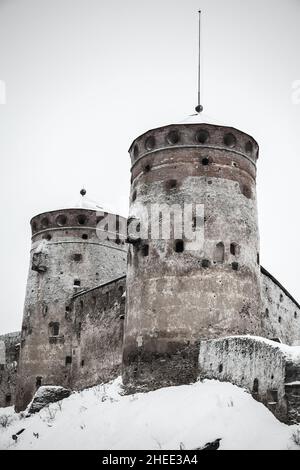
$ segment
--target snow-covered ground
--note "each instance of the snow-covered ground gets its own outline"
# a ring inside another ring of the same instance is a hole
[[[300,449],[294,441],[300,438],[300,426],[288,426],[281,423],[261,404],[257,402],[244,390],[231,384],[208,380],[190,385],[166,388],[147,393],[127,396],[122,396],[121,378],[109,384],[102,385],[76,393],[58,403],[53,404],[28,418],[14,413],[12,408],[0,408],[0,449],[177,449],[195,449],[201,447],[206,443],[221,437],[220,449]],[[25,430],[15,442],[11,436],[24,428]]]

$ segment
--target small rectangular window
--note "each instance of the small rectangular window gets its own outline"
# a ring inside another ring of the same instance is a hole
[[[75,279],[74,282],[74,286],[80,286],[81,285],[81,281],[79,279]]]
[[[72,363],[72,357],[70,356],[66,356],[65,362],[67,366],[68,365]]]
[[[180,253],[182,253],[184,250],[184,244],[183,240],[176,240],[175,243],[175,252]]]

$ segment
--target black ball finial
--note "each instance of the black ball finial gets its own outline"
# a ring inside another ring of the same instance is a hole
[[[83,196],[87,195],[86,194],[86,190],[83,188],[82,190],[81,188],[80,194]]]
[[[195,111],[198,113],[201,113],[203,110],[203,106],[202,105],[198,105],[195,107]]]

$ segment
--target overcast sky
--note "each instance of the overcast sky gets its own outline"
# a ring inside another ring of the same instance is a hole
[[[261,263],[300,301],[299,233],[300,105],[292,100],[293,86],[300,77],[300,0],[150,0],[0,0],[0,83],[6,87],[6,104],[0,104],[1,251],[0,278],[2,298],[0,313],[0,333],[20,329],[30,249],[30,218],[38,213],[64,206],[77,199],[80,188],[84,185],[90,197],[126,215],[128,206],[130,171],[128,149],[133,139],[148,129],[183,119],[193,112],[196,103],[197,65],[197,9],[203,9],[203,72],[205,113],[251,134],[260,144],[260,158],[258,164],[258,198],[261,244]]]

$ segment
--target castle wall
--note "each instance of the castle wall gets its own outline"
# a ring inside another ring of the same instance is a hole
[[[214,379],[230,382],[238,386],[246,388],[256,399],[268,407],[277,418],[284,422],[292,424],[300,421],[300,396],[299,392],[300,378],[300,348],[295,348],[283,346],[278,343],[260,338],[245,336],[229,337],[212,340],[201,341],[199,356],[199,370],[200,378]]]
[[[300,345],[300,306],[284,288],[266,270],[262,268],[262,324],[262,334],[265,338],[282,340],[280,342],[290,345]]]
[[[17,375],[17,368],[19,355],[20,337],[20,332],[4,334],[0,336],[0,407],[12,406],[15,402]]]
[[[67,388],[71,381],[72,342],[74,323],[71,306],[73,295],[125,274],[127,253],[124,241],[117,238],[108,241],[109,232],[100,238],[96,230],[98,220],[96,211],[81,209],[69,209],[41,214],[32,219],[31,224],[33,233],[31,254],[22,326],[21,347],[16,404],[17,411],[23,410],[31,400],[37,388],[41,385],[60,385]]]
[[[183,208],[185,204],[202,204],[204,208],[204,217],[200,223],[204,224],[204,244],[202,248],[190,250],[188,241],[184,236],[179,250],[172,230],[168,239],[153,239],[152,234],[139,242],[133,240],[128,252],[127,293],[127,315],[124,340],[124,381],[129,387],[133,382],[143,388],[147,384],[150,388],[189,381],[195,374],[195,354],[198,339],[219,337],[226,334],[261,333],[260,294],[259,240],[256,201],[256,163],[258,151],[257,143],[249,136],[235,129],[208,125],[190,125],[172,125],[149,131],[135,140],[130,150],[132,165],[132,178],[130,216],[143,220],[147,207],[159,203],[169,207],[176,205]],[[163,365],[170,361],[172,365],[161,374]]]
[[[123,329],[125,314],[125,303],[126,277],[124,276],[82,294],[78,294],[74,299],[73,305],[74,325],[74,330],[72,344],[72,357],[70,385],[71,389],[82,389],[103,382],[107,382],[118,376],[121,372]]]

